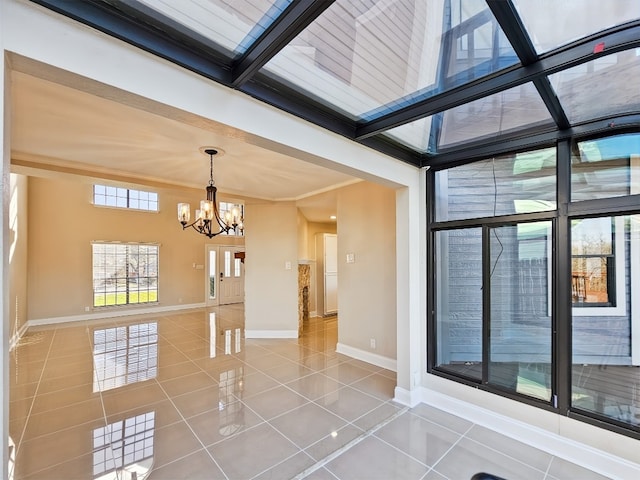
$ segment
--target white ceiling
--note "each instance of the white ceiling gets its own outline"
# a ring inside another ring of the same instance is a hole
[[[309,221],[327,222],[336,212],[335,189],[359,180],[354,177],[268,150],[244,141],[242,133],[212,122],[182,122],[14,70],[12,74],[12,130],[11,135],[12,157],[16,159],[95,172],[95,176],[120,177],[139,179],[141,183],[155,182],[203,189],[209,180],[209,157],[200,151],[201,147],[210,146],[222,149],[223,154],[215,158],[214,169],[215,182],[221,194],[270,200],[295,200]]]

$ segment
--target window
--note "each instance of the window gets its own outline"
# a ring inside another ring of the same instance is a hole
[[[151,303],[158,301],[158,260],[159,246],[151,244],[95,243],[92,245],[93,259],[93,307],[99,307],[121,305]]]
[[[559,412],[624,433],[640,431],[640,369],[640,300],[640,133],[628,133],[599,138],[561,140],[558,148],[511,154],[431,171],[433,208],[430,212],[429,232],[431,289],[428,310],[434,312],[429,324],[429,337],[435,340],[428,352],[429,371],[496,393],[518,397],[527,404],[545,404]],[[559,386],[563,377],[571,380]]]
[[[540,150],[500,156],[435,172],[436,204],[436,221],[446,221],[555,210],[556,206],[555,192],[556,188],[556,148],[549,148]]]
[[[151,211],[158,212],[158,194],[154,192],[150,192],[96,184],[94,185],[93,198],[94,205],[105,206],[110,207]]]
[[[237,225],[228,232],[223,232],[222,235],[243,236],[244,234],[243,220],[244,216],[244,204],[237,204],[226,202],[219,202],[219,213],[222,220],[227,222],[227,218],[232,226]]]
[[[572,224],[571,258],[572,262],[572,305],[577,308],[596,307],[619,307],[617,311],[608,311],[614,314],[624,314],[624,223],[623,218],[600,217],[585,219],[573,219]],[[590,314],[598,315],[598,311],[594,311]]]
[[[631,195],[640,193],[640,134],[626,134],[579,142],[575,144],[571,162],[571,201],[578,201],[617,197]]]

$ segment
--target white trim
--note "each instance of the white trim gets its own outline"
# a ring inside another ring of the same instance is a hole
[[[613,479],[621,479],[640,478],[640,464],[632,462],[604,451],[518,420],[497,413],[448,395],[433,390],[422,388],[422,402],[497,432],[558,457]]]
[[[341,343],[337,343],[336,352],[377,366],[389,370],[396,372],[397,370],[397,360],[377,354],[346,345]]]
[[[425,395],[423,387],[417,387],[412,390],[409,390],[396,386],[394,392],[394,401],[401,404],[412,408],[419,404],[423,402],[422,399]]]
[[[147,314],[151,314],[174,311],[201,308],[205,307],[205,303],[197,303],[195,304],[186,304],[163,306],[158,306],[121,310],[117,308],[107,308],[98,312],[80,315],[45,318],[29,320],[26,326],[31,327],[44,325],[91,320]]]
[[[298,330],[245,330],[245,338],[250,339],[279,339],[298,338]]]

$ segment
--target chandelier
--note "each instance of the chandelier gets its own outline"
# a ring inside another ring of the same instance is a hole
[[[219,150],[212,148],[200,149],[210,157],[210,179],[206,189],[206,200],[200,200],[200,209],[195,211],[195,220],[189,224],[191,217],[190,203],[178,203],[177,207],[178,211],[178,219],[184,229],[191,227],[197,232],[211,238],[220,234],[232,231],[236,234],[243,231],[243,221],[241,207],[236,204],[221,217],[216,197],[217,188],[214,181],[213,174],[213,157],[219,153]]]

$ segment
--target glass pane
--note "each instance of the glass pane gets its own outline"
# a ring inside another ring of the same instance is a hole
[[[224,252],[224,277],[231,277],[231,252],[227,250],[227,251]]]
[[[571,200],[575,201],[623,196],[631,194],[640,194],[640,134],[626,134],[576,143],[573,150],[571,170]]]
[[[187,28],[196,34],[214,42],[236,57],[246,52],[253,43],[273,22],[291,2],[291,0],[245,0],[241,2],[230,0],[194,0],[177,2],[169,0],[139,0],[136,2],[150,8]]]
[[[572,283],[572,305],[581,311],[574,311],[575,315],[590,316],[623,315],[625,311],[624,288],[625,283],[624,258],[624,234],[625,230],[624,217],[599,217],[601,218],[573,219],[571,225]]]
[[[216,250],[210,250],[209,253],[209,299],[214,300],[216,297],[216,274],[217,270],[216,257]]]
[[[484,1],[472,0],[417,2],[413,0],[382,1],[376,0],[338,0],[262,68],[267,74],[315,96],[318,100],[340,110],[352,119],[372,119],[434,94],[515,64],[518,60]]]
[[[519,393],[547,401],[551,400],[551,348],[552,334],[551,309],[551,222],[538,222],[490,229],[490,287],[491,297],[489,382]]]
[[[482,230],[478,228],[436,232],[436,313],[437,353],[436,364],[442,369],[480,380],[482,375]]]
[[[556,206],[556,148],[549,148],[540,150],[504,156],[438,171],[435,175],[436,203],[436,221],[455,220],[521,213],[526,213],[555,210]]]
[[[604,3],[600,0],[512,0],[538,53],[543,53],[605,29],[619,25],[640,18],[640,3],[636,0],[617,0]]]
[[[522,129],[528,127],[551,125],[553,121],[545,105],[533,84],[529,83],[486,97],[474,101],[443,112],[441,121],[442,125],[437,144],[439,149],[446,147],[450,147],[474,140],[486,139]]]
[[[577,123],[611,116],[637,112],[640,107],[640,89],[637,84],[637,80],[640,76],[640,49],[633,49],[597,58],[591,61],[548,76],[571,123]],[[594,101],[594,99],[606,99],[606,101]]]
[[[433,117],[429,116],[395,128],[387,130],[382,136],[386,136],[408,147],[424,152],[432,153],[430,147],[430,136]]]
[[[640,290],[640,216],[635,215],[579,220],[586,232],[589,222],[595,222],[592,226],[597,229],[599,225],[615,226],[615,287],[621,306],[614,310],[606,307],[574,308],[572,316],[572,408],[588,411],[636,427],[640,424],[640,367],[640,309],[632,293]],[[572,228],[572,247],[575,236]]]

